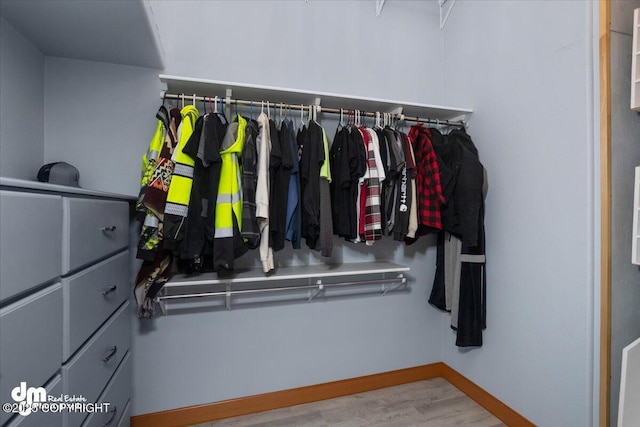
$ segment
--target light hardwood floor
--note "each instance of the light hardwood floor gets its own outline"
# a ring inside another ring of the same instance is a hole
[[[433,427],[465,426],[494,427],[507,426],[443,378],[436,378],[393,387],[326,400],[201,424],[192,427],[269,427],[292,426],[317,427],[412,427],[416,426]]]

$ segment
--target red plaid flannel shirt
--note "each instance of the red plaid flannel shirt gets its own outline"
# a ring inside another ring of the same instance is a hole
[[[436,229],[442,229],[441,215],[440,211],[441,205],[445,203],[440,180],[440,175],[436,155],[431,143],[431,135],[428,129],[420,124],[416,124],[411,128],[408,136],[414,148],[417,172],[416,181],[418,209],[418,216],[419,224]]]

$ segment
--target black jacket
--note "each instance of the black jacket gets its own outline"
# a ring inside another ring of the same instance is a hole
[[[474,246],[478,244],[479,228],[479,220],[483,203],[482,193],[483,179],[483,167],[479,160],[477,150],[468,134],[463,129],[455,130],[443,137],[436,129],[429,129],[432,133],[432,144],[437,156],[445,202],[441,212],[442,217],[443,229],[459,237],[466,246]]]
[[[194,131],[184,148],[183,152],[195,159],[194,173],[184,239],[181,241],[179,258],[188,261],[179,263],[189,272],[197,271],[202,268],[203,257],[212,253],[211,244],[213,237],[215,218],[215,205],[217,197],[221,166],[220,147],[227,126],[217,114],[207,114],[196,121]]]
[[[324,159],[323,141],[322,128],[312,120],[308,127],[299,134],[298,143],[302,143],[302,153],[300,161],[300,175],[302,206],[302,235],[305,239],[307,246],[312,249],[316,248],[320,230],[320,167]]]

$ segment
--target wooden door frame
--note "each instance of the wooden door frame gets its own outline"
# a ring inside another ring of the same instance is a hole
[[[599,384],[599,427],[609,427],[610,423],[611,352],[611,210],[611,76],[611,37],[610,33],[611,11],[611,5],[610,0],[599,0],[599,60],[600,82],[600,176],[601,198],[601,222],[600,231],[601,247],[600,262],[601,268],[600,287],[600,361]]]

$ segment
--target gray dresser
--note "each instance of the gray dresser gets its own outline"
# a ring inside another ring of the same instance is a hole
[[[25,416],[0,412],[0,425],[13,427],[48,426],[129,426],[129,408],[131,365],[129,354],[131,308],[128,300],[131,295],[129,241],[130,208],[133,198],[126,196],[0,177],[0,403],[14,402],[10,391],[25,381],[27,387],[45,387],[48,398],[67,398],[75,402],[92,403],[109,402],[108,411],[95,413],[65,411],[54,413],[35,412]]]

